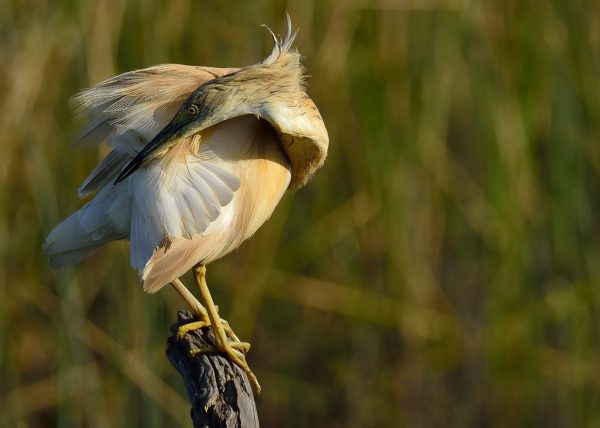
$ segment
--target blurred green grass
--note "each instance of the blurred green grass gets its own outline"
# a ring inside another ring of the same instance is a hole
[[[286,9],[300,31],[296,42],[310,75],[309,89],[330,131],[331,151],[325,166],[307,187],[285,197],[270,221],[242,249],[209,266],[208,281],[217,302],[240,336],[254,344],[249,358],[264,387],[258,402],[262,426],[325,426],[336,427],[539,426],[576,427],[600,425],[600,180],[600,6],[593,1],[479,2],[457,0],[305,1],[149,1],[97,0],[88,2],[7,0],[0,3],[0,211],[0,425],[25,427],[120,426],[190,426],[183,384],[163,356],[168,329],[182,303],[171,290],[145,296],[128,264],[126,244],[113,244],[71,270],[50,272],[40,246],[53,224],[81,205],[74,191],[101,154],[75,151],[70,145],[77,127],[67,104],[70,95],[116,73],[167,62],[223,66],[251,65],[270,51],[270,38],[258,25],[264,23],[281,32]]]

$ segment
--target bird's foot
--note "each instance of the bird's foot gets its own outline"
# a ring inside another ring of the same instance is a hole
[[[216,342],[214,348],[210,346],[190,350],[189,354],[192,358],[198,355],[217,351],[225,354],[228,358],[245,372],[253,388],[257,395],[260,393],[261,389],[260,385],[256,377],[250,368],[246,360],[245,355],[249,350],[251,346],[248,342],[234,341],[223,344]]]
[[[202,328],[210,326],[210,321],[200,320],[202,321],[193,321],[189,323],[179,326],[177,336],[179,340],[182,340],[185,336],[185,335],[191,331],[202,329]]]
[[[237,360],[245,361],[245,355],[249,350],[251,346],[249,342],[241,342],[228,342],[227,346],[222,349],[218,346],[213,346],[209,345],[201,348],[197,348],[189,350],[189,355],[192,357],[196,356],[200,354],[214,352],[222,352],[226,354],[232,360],[239,365]],[[244,369],[241,365],[240,367]]]
[[[190,357],[195,357],[202,354],[217,352],[224,353],[228,358],[245,372],[253,388],[257,395],[260,393],[261,389],[260,385],[256,377],[250,368],[246,360],[245,355],[249,350],[251,346],[249,342],[242,342],[237,340],[221,344],[216,341],[215,346],[206,346],[199,348],[191,349],[189,352]],[[205,321],[197,321],[180,327],[180,334],[183,327],[193,326],[189,329],[182,334],[184,335],[188,332],[197,328],[202,328],[206,326]],[[221,320],[225,329],[226,320]]]
[[[260,394],[261,387],[256,377],[250,368],[245,358],[245,354],[250,348],[250,344],[246,342],[228,342],[224,344],[220,344],[217,340],[216,348],[221,352],[225,353],[227,357],[245,372],[257,395]]]
[[[178,328],[178,332],[177,336],[180,341],[185,337],[185,335],[191,331],[198,330],[206,327],[210,327],[211,323],[209,318],[199,317],[202,318],[198,321],[193,321],[189,323],[182,325]],[[221,318],[220,321],[224,331],[226,333],[227,337],[231,339],[233,343],[237,342],[241,343],[238,337],[235,333],[230,326],[228,321]],[[250,348],[250,344],[248,344],[247,350],[242,352],[247,352]]]

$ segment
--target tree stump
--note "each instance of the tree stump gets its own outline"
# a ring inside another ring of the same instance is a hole
[[[191,406],[191,416],[194,428],[208,427],[247,428],[254,428],[259,426],[258,417],[251,385],[244,371],[221,354],[217,352],[211,352],[197,355],[192,358],[189,354],[190,350],[214,345],[214,337],[211,328],[205,328],[190,332],[179,341],[177,334],[180,326],[196,320],[189,311],[178,311],[178,321],[171,326],[171,335],[168,339],[166,353],[169,360],[182,377],[186,387]]]

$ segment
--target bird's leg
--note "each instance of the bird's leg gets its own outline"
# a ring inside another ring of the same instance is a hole
[[[206,269],[204,265],[200,264],[193,268],[194,277],[200,289],[201,297],[204,303],[213,328],[216,348],[227,355],[229,359],[241,368],[245,372],[253,386],[257,394],[260,393],[261,388],[256,377],[249,367],[246,361],[245,354],[250,348],[250,343],[242,342],[238,340],[230,342],[227,339],[224,326],[220,320],[217,310],[210,293],[205,279]],[[200,350],[194,353],[201,353],[204,351]]]
[[[206,327],[210,325],[210,319],[206,310],[202,305],[177,277],[176,279],[170,283],[180,296],[192,310],[199,320],[188,323],[179,327],[178,332],[178,338],[182,339],[188,332]]]
[[[179,327],[178,332],[178,338],[182,339],[188,332],[206,327],[211,325],[210,319],[206,310],[204,307],[179,279],[177,278],[170,283],[180,296],[188,305],[197,317],[199,320],[188,323]],[[232,330],[227,321],[221,318],[221,323],[222,323],[226,333],[232,340],[240,342],[238,338]]]
[[[188,305],[201,321],[205,321],[209,323],[210,321],[208,314],[205,308],[185,286],[180,279],[177,278],[170,283],[180,296]]]

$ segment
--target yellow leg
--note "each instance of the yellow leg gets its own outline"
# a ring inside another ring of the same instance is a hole
[[[227,355],[231,361],[244,370],[255,390],[258,395],[261,389],[256,377],[249,367],[244,354],[251,348],[249,343],[237,341],[229,342],[226,336],[225,328],[221,322],[217,311],[205,280],[206,269],[204,265],[197,265],[193,270],[194,277],[200,289],[200,293],[212,325],[217,349]]]
[[[198,317],[201,321],[205,321],[208,323],[210,322],[206,309],[202,305],[195,297],[185,286],[178,278],[171,282],[172,286]]]
[[[175,279],[170,283],[173,287],[182,298],[188,305],[199,319],[199,321],[191,322],[187,324],[180,326],[178,330],[178,338],[182,339],[188,332],[206,327],[211,325],[210,319],[206,310],[203,306],[179,279]],[[222,325],[227,335],[235,342],[239,342],[239,340],[231,328],[226,319],[220,319]]]

